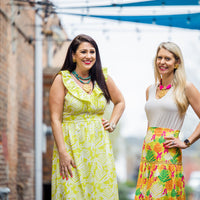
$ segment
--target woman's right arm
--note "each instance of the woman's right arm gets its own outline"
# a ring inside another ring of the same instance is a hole
[[[50,116],[51,118],[51,125],[54,137],[59,154],[60,166],[60,172],[63,178],[63,180],[65,176],[68,181],[68,174],[72,175],[71,164],[74,168],[75,166],[74,162],[71,157],[66,151],[66,150],[63,133],[62,132],[62,115],[64,102],[64,98],[67,92],[62,80],[62,75],[58,74],[55,79],[51,87],[49,97]]]

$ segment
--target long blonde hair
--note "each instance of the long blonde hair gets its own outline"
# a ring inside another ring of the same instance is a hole
[[[180,49],[175,43],[171,42],[163,42],[158,46],[156,55],[154,61],[154,69],[155,83],[159,82],[161,78],[161,77],[157,68],[156,63],[158,53],[160,50],[162,48],[167,50],[173,54],[175,59],[178,64],[178,68],[176,69],[174,69],[173,88],[175,88],[173,90],[175,101],[178,107],[180,115],[184,114],[186,111],[189,105],[188,100],[185,93],[186,81],[186,76],[185,71],[183,58],[182,53]]]

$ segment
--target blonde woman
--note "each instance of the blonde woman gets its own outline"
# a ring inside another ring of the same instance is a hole
[[[155,80],[155,84],[148,87],[146,91],[146,100],[145,109],[148,121],[148,127],[142,150],[141,160],[137,184],[135,200],[157,199],[164,200],[168,199],[173,200],[177,199],[184,200],[185,198],[185,186],[182,163],[182,154],[181,149],[187,148],[200,138],[200,123],[196,128],[189,138],[187,138],[183,141],[179,140],[179,135],[185,116],[186,111],[189,105],[189,103],[199,118],[200,116],[200,94],[199,92],[192,83],[186,81],[183,58],[180,48],[175,43],[169,42],[163,42],[158,47],[154,63]]]

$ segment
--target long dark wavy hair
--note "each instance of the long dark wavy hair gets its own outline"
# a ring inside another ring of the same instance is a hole
[[[72,55],[75,54],[80,44],[84,42],[88,42],[89,43],[95,48],[96,52],[96,61],[95,63],[90,70],[89,73],[91,77],[91,81],[92,81],[94,85],[94,81],[96,81],[103,93],[108,103],[111,99],[111,97],[110,95],[106,84],[104,75],[102,69],[101,61],[98,47],[95,41],[89,36],[84,34],[80,34],[73,39],[68,49],[64,63],[61,69],[61,71],[63,70],[67,70],[71,72],[76,69],[76,63],[73,62],[73,60]]]

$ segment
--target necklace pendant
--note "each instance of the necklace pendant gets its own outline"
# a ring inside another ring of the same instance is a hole
[[[167,91],[168,90],[173,86],[170,84],[166,86],[166,87],[165,89],[163,85],[162,84],[162,78],[160,81],[159,88],[158,97],[161,98],[166,95]]]
[[[84,84],[82,87],[85,92],[89,93],[90,92],[92,88],[90,84]]]
[[[158,94],[158,97],[161,98],[166,95],[167,91],[168,90],[160,90]]]

